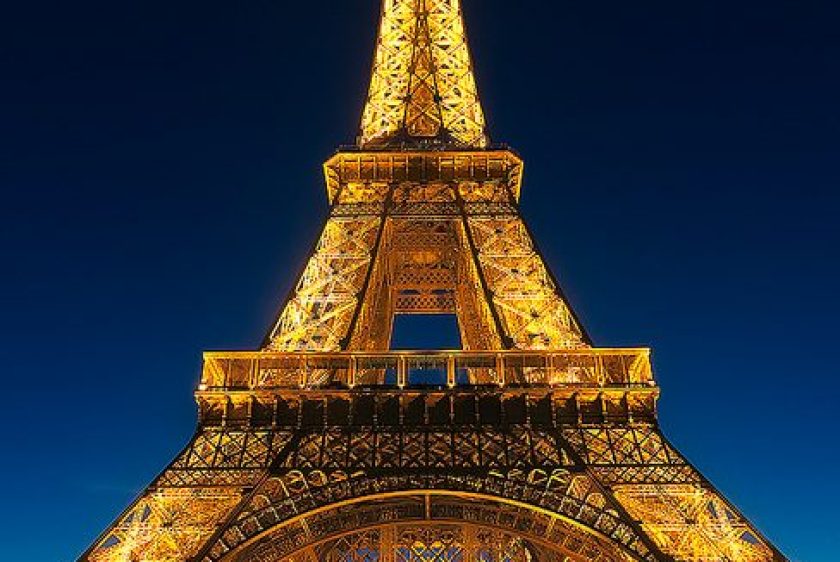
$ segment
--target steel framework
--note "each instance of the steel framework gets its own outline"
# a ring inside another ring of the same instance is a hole
[[[82,555],[84,561],[314,562],[599,561],[645,560],[746,561],[785,559],[666,439],[656,421],[658,391],[646,349],[594,348],[541,256],[518,210],[523,162],[511,149],[489,145],[472,69],[458,0],[384,0],[370,87],[356,146],[339,151],[323,165],[331,211],[311,256],[259,352],[207,352],[196,398],[200,414],[196,434],[184,450]],[[395,314],[456,314],[464,349],[421,352],[390,351],[391,330]]]

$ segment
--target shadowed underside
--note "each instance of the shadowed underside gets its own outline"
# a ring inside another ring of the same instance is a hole
[[[338,152],[323,165],[331,213],[304,269],[258,352],[207,352],[198,391],[199,423],[193,440],[81,557],[87,561],[362,562],[484,562],[669,560],[758,562],[785,558],[663,437],[656,420],[657,390],[647,349],[595,349],[543,260],[518,209],[523,162],[512,150],[489,148],[458,0],[384,0],[371,81],[357,147]],[[456,314],[464,349],[411,352],[389,350],[395,314]]]

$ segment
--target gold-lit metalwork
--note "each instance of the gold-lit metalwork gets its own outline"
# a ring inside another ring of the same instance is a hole
[[[369,92],[362,119],[359,143],[363,146],[392,145],[400,143],[425,142],[455,143],[463,147],[480,148],[486,146],[485,124],[470,60],[459,0],[384,0]]]
[[[646,485],[623,485],[615,487],[615,494],[631,515],[641,521],[644,529],[664,551],[678,554],[681,559],[694,561],[719,560],[735,560],[745,562],[755,562],[772,559],[772,552],[754,533],[751,529],[716,492],[698,484],[665,487],[661,485],[650,484]]]
[[[656,423],[658,393],[647,348],[594,348],[537,249],[518,208],[523,162],[511,149],[489,147],[464,32],[459,0],[385,0],[358,147],[341,150],[323,165],[331,213],[299,279],[258,352],[206,352],[197,396],[199,426],[191,442],[81,558],[91,562],[157,561],[224,562],[452,562],[763,561],[785,559],[666,439]],[[410,352],[389,349],[396,314],[455,314],[463,349]]]
[[[92,562],[119,560],[131,561],[136,560],[185,560],[202,545],[215,530],[223,516],[236,506],[241,496],[239,491],[209,488],[204,489],[194,488],[183,489],[167,488],[145,494],[113,527],[109,535],[89,557]]]

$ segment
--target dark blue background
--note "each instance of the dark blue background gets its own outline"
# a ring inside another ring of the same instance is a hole
[[[7,3],[0,27],[0,185],[2,189],[2,422],[5,433],[0,475],[5,481],[0,518],[4,558],[51,562],[75,557],[179,450],[194,430],[192,397],[203,349],[255,348],[310,249],[326,210],[320,164],[338,144],[353,141],[367,84],[377,15],[377,0],[318,2],[218,1],[34,2]],[[837,558],[838,368],[838,219],[840,59],[836,3],[765,0],[672,2],[464,0],[478,81],[493,140],[510,142],[526,159],[522,209],[571,301],[599,345],[651,345],[662,390],[661,423],[682,451],[793,560],[832,560]]]

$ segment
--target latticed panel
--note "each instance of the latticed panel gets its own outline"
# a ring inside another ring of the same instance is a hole
[[[427,12],[423,11],[416,15],[413,37],[413,52],[410,70],[411,74],[406,97],[405,118],[404,127],[407,134],[413,137],[434,137],[440,134],[443,127],[443,119],[441,108],[436,101],[438,90],[436,82],[436,73],[429,17]]]
[[[405,182],[396,187],[393,196],[393,200],[395,207],[399,209],[399,205],[405,203],[420,203],[424,202],[441,203],[452,203],[456,201],[455,192],[453,186],[449,183],[435,182],[422,183],[414,182]]]
[[[522,349],[560,349],[586,346],[582,333],[568,305],[561,297],[540,255],[535,249],[529,233],[518,214],[499,217],[470,216],[467,220],[471,235],[475,245],[480,268],[492,297],[493,304],[514,347]]]
[[[623,485],[614,487],[614,494],[631,516],[640,521],[644,530],[665,553],[679,560],[702,562],[762,562],[774,559],[773,552],[756,535],[745,520],[731,509],[716,492],[702,485]]]
[[[282,447],[288,443],[292,435],[291,431],[242,430],[219,428],[207,428],[198,433],[187,447],[163,473],[154,484],[159,487],[242,486],[252,485]]]
[[[427,10],[431,43],[431,52],[441,113],[445,130],[464,145],[482,147],[487,144],[484,118],[473,73],[461,11],[460,0],[425,0],[423,7]]]
[[[437,476],[401,473],[378,477],[369,477],[358,471],[351,474],[344,470],[329,471],[315,470],[292,470],[281,477],[267,479],[225,531],[210,543],[205,561],[220,560],[229,552],[238,551],[250,538],[275,528],[275,536],[270,539],[287,548],[300,527],[297,523],[290,526],[283,523],[296,513],[303,513],[356,498],[382,496],[392,491],[423,488],[449,490],[448,502],[457,490],[490,495],[538,506],[546,513],[552,512],[598,532],[609,539],[614,546],[634,552],[642,559],[652,562],[655,558],[629,523],[622,520],[605,496],[587,476],[575,476],[561,468],[548,472],[540,469],[500,471],[474,475],[441,473]],[[448,518],[479,517],[499,526],[519,528],[520,523],[509,520],[505,514],[478,513],[459,503],[450,505],[446,515],[433,503],[430,512]],[[369,519],[365,512],[350,510],[344,523],[317,526],[321,531],[333,533],[357,528]],[[541,523],[529,530],[539,536],[550,534],[551,530]],[[389,517],[389,512],[380,509],[369,513],[377,516]]]
[[[377,430],[361,427],[352,430],[326,429],[302,435],[297,446],[285,460],[284,466],[288,468],[356,471],[370,468],[387,469],[399,468],[410,469],[456,468],[465,469],[480,467],[492,469],[526,469],[533,467],[548,469],[571,466],[572,462],[565,451],[558,447],[549,432],[516,426],[505,432],[485,425],[481,428],[467,427],[458,431],[409,429],[399,430]]]
[[[394,312],[429,313],[455,313],[456,257],[458,249],[450,221],[440,220],[392,219],[390,223],[391,242],[388,260],[392,268],[390,288],[394,293]],[[451,189],[441,192],[452,196]],[[435,197],[435,191],[428,194],[428,197]]]
[[[486,297],[483,288],[479,275],[479,264],[463,250],[462,259],[458,261],[458,266],[456,294],[459,328],[464,349],[501,349],[501,336],[496,325],[491,308],[491,304]],[[465,225],[459,224],[457,231],[462,248],[468,248]],[[477,372],[475,379],[487,379]]]
[[[534,559],[529,546],[523,539],[498,531],[478,528],[471,525],[452,525],[429,524],[423,525],[388,526],[351,534],[325,544],[315,550],[318,559],[327,562],[372,562],[379,561],[410,562],[529,562]]]
[[[678,560],[713,562],[739,561],[752,562],[774,560],[774,553],[759,537],[746,519],[729,506],[718,493],[704,482],[700,474],[671,446],[654,425],[636,424],[625,426],[582,426],[564,429],[563,436],[602,483],[611,486],[614,496],[631,517],[639,522],[646,533],[662,551]]]
[[[462,18],[460,0],[384,0],[370,87],[362,119],[360,145],[385,143],[403,135],[422,138],[449,137],[462,146],[482,147],[487,144],[484,119],[473,74]]]
[[[340,349],[349,329],[373,256],[382,218],[368,217],[341,218],[333,217],[327,221],[315,252],[310,258],[292,297],[286,304],[272,333],[267,349],[278,351],[332,351]]]
[[[563,429],[563,437],[575,449],[599,480],[605,484],[654,483],[666,484],[673,483],[700,483],[700,476],[687,462],[666,440],[653,424],[635,424],[622,426],[580,426]]]
[[[374,500],[354,505],[352,509],[337,508],[308,518],[306,524],[275,528],[256,542],[230,556],[239,562],[306,562],[344,560],[379,560],[391,562],[409,559],[436,560],[447,554],[465,562],[486,562],[528,560],[543,562],[612,562],[637,560],[610,541],[589,533],[573,524],[519,507],[506,506],[478,500],[437,497],[425,500],[420,496],[409,496],[398,499]]]
[[[317,549],[318,559],[324,562],[376,562],[383,559],[381,552],[381,533],[379,529],[372,529],[340,538],[332,543]]]
[[[197,433],[189,444],[143,494],[108,530],[92,548],[84,559],[94,562],[161,561],[184,561],[196,552],[217,528],[218,524],[236,507],[243,496],[243,489],[256,483],[279,451],[292,439],[292,431],[218,428],[205,428]]]
[[[405,113],[404,104],[411,76],[409,69],[412,61],[412,46],[416,30],[415,0],[383,1],[383,6],[370,86],[361,124],[361,143],[366,144],[374,140],[398,132],[402,127]]]
[[[359,304],[359,311],[357,320],[350,335],[348,349],[359,350],[381,350],[389,347],[393,323],[394,295],[390,289],[389,270],[387,257],[393,252],[392,226],[387,220],[383,227],[383,233],[368,278],[368,285],[362,300]]]
[[[193,555],[215,530],[219,522],[238,502],[242,495],[236,489],[164,489],[147,493],[131,507],[128,511],[110,530],[104,539],[94,547],[87,559],[92,562],[165,561],[182,561]]]
[[[279,351],[332,351],[340,349],[380,349],[388,345],[393,312],[457,312],[466,349],[500,348],[499,328],[517,349],[559,349],[585,346],[582,333],[570,309],[561,296],[518,214],[493,217],[468,215],[465,226],[448,220],[389,218],[384,226],[382,216],[330,217],[315,252],[309,260],[292,298],[288,301],[271,336],[267,349]],[[452,191],[430,189],[429,198],[438,193],[448,196]],[[467,250],[474,246],[475,257]]]

